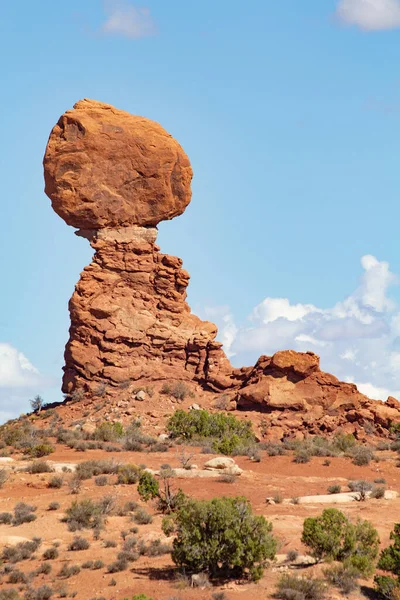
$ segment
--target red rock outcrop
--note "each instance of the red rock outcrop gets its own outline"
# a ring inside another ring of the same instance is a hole
[[[390,398],[386,404],[370,400],[358,391],[355,385],[339,382],[335,377],[319,370],[319,357],[312,353],[278,352],[272,357],[261,356],[253,368],[233,369],[216,339],[217,327],[211,323],[202,321],[190,312],[185,296],[190,275],[182,268],[182,259],[162,254],[156,243],[157,230],[155,225],[182,213],[189,202],[192,172],[188,158],[177,142],[157,124],[94,101],[82,100],[64,114],[51,132],[44,160],[46,191],[56,212],[69,224],[79,228],[77,234],[86,237],[95,251],[92,263],[85,268],[69,304],[71,319],[70,338],[66,346],[63,391],[70,395],[74,390],[93,391],[101,384],[118,391],[138,380],[147,381],[177,380],[198,382],[204,389],[224,394],[228,408],[255,408],[263,413],[271,437],[279,438],[294,432],[329,433],[340,427],[361,431],[367,424],[379,433],[384,433],[392,422],[400,422],[399,402]]]

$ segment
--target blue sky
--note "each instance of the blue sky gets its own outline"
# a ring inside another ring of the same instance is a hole
[[[28,399],[38,392],[48,401],[60,399],[61,368],[69,324],[67,304],[83,267],[90,262],[91,250],[52,210],[43,190],[42,159],[49,133],[59,116],[79,99],[90,97],[160,122],[185,147],[194,168],[193,200],[183,216],[160,225],[159,243],[163,251],[182,257],[191,277],[188,302],[200,316],[214,319],[220,327],[220,336],[236,365],[254,363],[258,355],[289,347],[321,353],[322,367],[345,379],[352,379],[377,398],[400,391],[400,299],[397,276],[400,272],[398,223],[400,92],[400,2],[396,0],[284,0],[218,1],[150,0],[140,3],[93,0],[67,2],[3,0],[0,24],[2,66],[0,180],[2,207],[0,325],[0,420],[28,409]]]

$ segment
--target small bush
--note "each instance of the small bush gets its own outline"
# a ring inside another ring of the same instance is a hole
[[[82,480],[76,475],[75,475],[69,480],[68,485],[69,490],[72,495],[76,495],[80,492],[82,485]]]
[[[37,507],[35,506],[29,505],[23,502],[19,502],[14,508],[14,517],[12,523],[15,527],[16,526],[34,521],[37,517],[34,513]]]
[[[74,531],[85,528],[89,528],[93,529],[102,525],[102,518],[100,506],[89,499],[79,501],[74,501],[71,506],[67,509],[66,513],[65,522],[67,522],[69,530]]]
[[[57,502],[51,502],[49,505],[47,510],[50,511],[54,511],[59,509],[60,508],[60,504]]]
[[[59,489],[62,487],[63,483],[63,478],[60,476],[55,476],[51,478],[48,483],[48,487],[51,488]]]
[[[231,474],[225,473],[227,474],[222,474],[220,477],[219,476],[217,481],[225,483],[235,483],[237,480],[237,476],[233,474]]]
[[[371,497],[375,499],[381,499],[385,497],[385,488],[383,487],[374,487],[371,493]]]
[[[53,560],[59,557],[59,553],[56,547],[51,547],[47,549],[46,549],[43,554],[43,559],[46,560]]]
[[[374,457],[373,451],[369,448],[365,446],[357,446],[351,451],[352,464],[359,466],[365,466],[369,464]]]
[[[42,443],[43,444],[38,444],[28,449],[26,453],[30,455],[33,458],[41,458],[50,454],[54,452],[55,448],[50,444]]]
[[[75,536],[71,543],[69,544],[68,549],[70,551],[79,551],[86,550],[90,547],[90,543],[84,538],[79,536]]]
[[[30,588],[29,587],[25,595],[25,600],[49,600],[53,597],[53,592],[52,588],[47,585],[43,585],[36,589]]]
[[[135,511],[133,517],[134,522],[141,525],[146,524],[152,523],[153,519],[151,515],[142,507],[138,507]]]
[[[25,584],[29,581],[28,580],[27,576],[22,572],[16,569],[11,572],[8,579],[8,583],[15,584]]]
[[[103,561],[99,560],[95,560],[93,564],[93,570],[98,570],[104,567],[104,565]]]
[[[273,502],[276,504],[281,504],[283,502],[284,498],[282,494],[280,493],[276,493],[273,498]]]
[[[9,474],[7,470],[4,468],[0,468],[0,488],[2,488],[8,479],[9,478]]]
[[[12,523],[13,519],[13,517],[11,513],[3,512],[4,513],[0,513],[0,524],[6,524],[8,525]]]
[[[320,600],[325,597],[327,590],[326,584],[321,580],[310,577],[304,578],[292,575],[284,574],[278,582],[276,596],[276,597],[282,600]]]
[[[52,568],[50,564],[48,563],[43,563],[36,569],[35,573],[38,575],[40,574],[49,575],[52,570]]]
[[[81,569],[78,565],[72,565],[70,566],[66,564],[64,564],[58,574],[58,577],[65,579],[69,578],[80,573]]]
[[[33,541],[20,542],[13,546],[8,546],[3,549],[1,557],[2,560],[14,564],[21,561],[29,559],[36,552],[40,546],[41,542],[41,538],[33,538]]]
[[[346,596],[358,588],[357,582],[360,576],[360,574],[358,570],[351,566],[346,566],[342,564],[338,564],[324,570],[324,575],[328,582],[341,590]]]
[[[296,561],[299,555],[299,552],[296,550],[291,550],[287,552],[286,559],[288,562],[292,562]]]
[[[107,548],[114,548],[118,545],[117,544],[114,540],[105,540],[104,543],[104,547]]]
[[[113,423],[105,422],[100,425],[96,427],[93,435],[93,439],[98,440],[105,442],[114,442],[120,439],[124,434],[124,429],[121,423],[117,422]]]
[[[53,469],[49,463],[45,461],[41,461],[37,460],[38,461],[33,461],[26,469],[27,472],[33,474],[37,474],[48,473],[53,472]]]
[[[312,455],[310,451],[306,448],[301,448],[297,450],[296,450],[294,455],[293,462],[297,463],[298,464],[304,464],[310,462]]]
[[[126,464],[118,467],[117,478],[117,484],[128,484],[130,485],[135,484],[138,482],[140,474],[140,469],[136,465],[130,464]]]
[[[119,572],[124,571],[128,568],[128,561],[125,559],[118,559],[118,560],[110,564],[107,568],[107,572],[111,574]]]
[[[114,461],[108,460],[89,460],[81,463],[77,465],[76,472],[77,477],[82,480],[86,480],[98,475],[104,475],[115,474],[118,469],[118,465]]]
[[[329,494],[336,494],[341,493],[341,492],[342,489],[340,485],[336,484],[329,486],[327,491],[328,491]]]
[[[95,478],[95,482],[96,486],[102,487],[108,485],[108,477],[105,475],[100,475],[102,476],[98,476]]]

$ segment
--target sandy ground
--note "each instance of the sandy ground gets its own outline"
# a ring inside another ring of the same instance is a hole
[[[51,474],[32,475],[19,470],[20,462],[8,463],[6,467],[12,469],[10,477],[0,493],[0,512],[11,511],[17,502],[24,501],[37,506],[37,521],[19,526],[0,525],[0,547],[39,535],[43,541],[35,559],[18,563],[17,568],[28,573],[38,567],[43,551],[55,542],[59,543],[59,557],[52,562],[52,572],[48,575],[40,575],[34,579],[34,587],[47,583],[56,590],[67,588],[69,594],[77,592],[76,598],[86,600],[102,596],[109,600],[120,600],[142,592],[157,600],[190,600],[211,599],[214,592],[225,591],[228,600],[242,599],[255,600],[272,598],[276,580],[289,567],[282,563],[282,555],[293,549],[307,553],[300,540],[304,518],[320,514],[328,506],[339,508],[352,519],[369,519],[378,530],[383,546],[388,543],[389,535],[400,509],[400,499],[369,499],[365,502],[345,502],[340,504],[321,502],[331,484],[340,484],[345,492],[349,479],[373,480],[384,477],[388,491],[400,492],[400,469],[395,467],[395,454],[382,453],[382,461],[363,467],[355,466],[346,458],[332,458],[329,466],[324,466],[324,458],[313,458],[308,464],[295,464],[290,456],[268,457],[263,451],[261,462],[256,463],[245,457],[236,457],[236,461],[244,473],[233,483],[225,483],[214,479],[178,478],[175,483],[193,497],[201,499],[223,496],[244,495],[250,499],[255,513],[263,515],[273,523],[274,534],[279,541],[280,564],[270,565],[259,584],[233,582],[205,590],[183,587],[172,580],[173,564],[169,555],[154,558],[142,557],[130,565],[129,570],[109,575],[104,568],[97,571],[85,570],[65,581],[56,576],[64,563],[80,565],[88,560],[100,559],[107,565],[116,560],[116,556],[122,545],[121,532],[133,526],[129,517],[110,516],[99,540],[93,540],[93,532],[84,529],[80,534],[91,542],[90,549],[73,553],[66,548],[74,536],[60,520],[74,499],[98,498],[111,493],[120,505],[130,499],[140,503],[135,485],[115,485],[116,476],[109,476],[109,486],[97,487],[93,479],[84,481],[79,496],[72,496],[66,484],[60,489],[51,489],[46,486]],[[178,468],[180,449],[170,449],[168,453],[141,453],[127,452],[111,453],[95,450],[81,453],[59,445],[50,458],[53,463],[73,464],[95,458],[113,459],[122,463],[144,464],[154,470],[166,463]],[[138,537],[148,538],[161,535],[161,517],[151,503],[145,507],[153,514],[153,523],[139,526]],[[315,496],[315,502],[266,504],[266,498],[278,495],[290,500],[306,496]],[[200,469],[211,456],[199,454],[199,449],[190,448],[196,453],[192,460]],[[51,501],[58,501],[61,507],[55,511],[47,511],[48,506]],[[312,566],[298,571],[307,575],[321,568]],[[114,540],[118,547],[104,548],[104,540]],[[3,575],[0,589],[12,587]],[[334,591],[327,598],[339,598],[340,594]],[[65,480],[72,476],[66,473]],[[113,579],[117,585],[110,585]],[[373,586],[371,581],[365,585]],[[353,597],[359,597],[358,591]]]

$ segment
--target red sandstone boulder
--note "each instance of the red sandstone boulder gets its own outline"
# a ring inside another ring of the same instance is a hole
[[[192,170],[188,159],[178,142],[157,123],[145,118],[132,115],[106,104],[86,99],[75,104],[74,108],[63,115],[51,132],[44,159],[45,192],[51,199],[53,208],[68,224],[81,229],[95,229],[103,227],[117,227],[133,225],[155,225],[163,220],[172,218],[183,213],[191,198],[190,184],[192,177]]]

